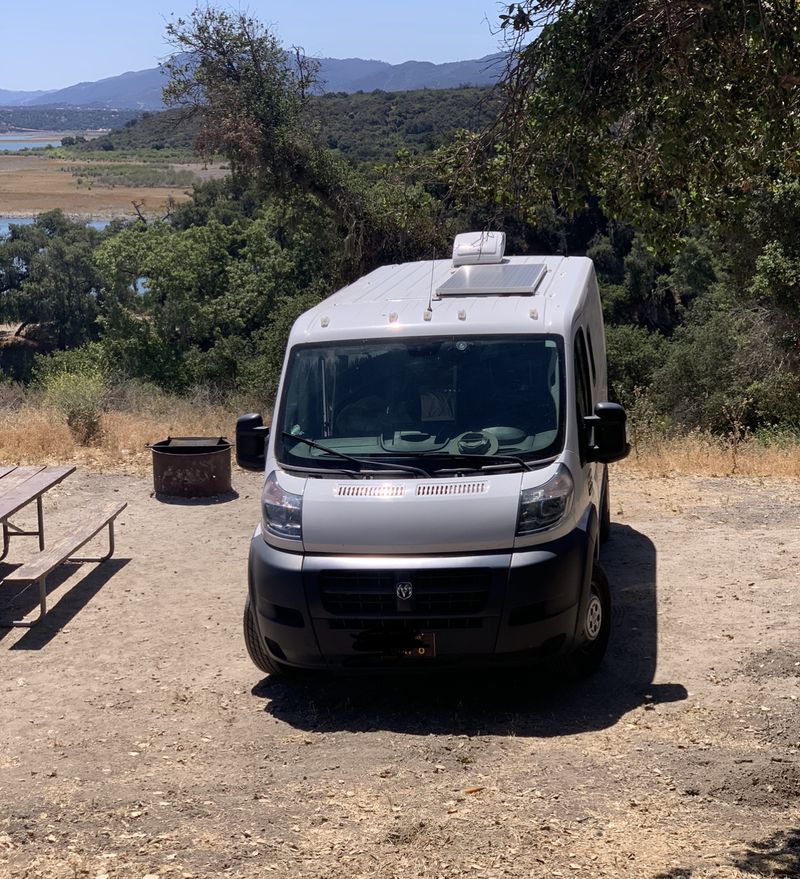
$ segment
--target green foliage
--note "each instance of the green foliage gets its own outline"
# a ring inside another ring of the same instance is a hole
[[[323,143],[349,161],[356,164],[391,161],[403,151],[413,154],[429,153],[448,142],[457,129],[479,130],[488,125],[497,109],[497,100],[488,88],[466,88],[423,90],[404,92],[332,93],[313,98],[309,104],[310,115],[316,120]]]
[[[166,163],[128,164],[116,163],[110,164],[99,164],[73,166],[68,169],[81,186],[81,180],[88,181],[89,185],[110,188],[118,186],[129,187],[173,187],[190,188],[199,178],[190,170],[176,169]]]
[[[178,53],[165,66],[170,78],[164,90],[164,101],[169,105],[202,108],[202,124],[196,146],[206,154],[222,153],[227,156],[235,173],[254,173],[275,187],[291,179],[293,168],[302,167],[308,147],[302,122],[310,88],[319,65],[298,53],[293,60],[282,47],[276,37],[258,22],[243,13],[234,14],[206,7],[194,10],[188,20],[178,18],[167,25],[167,34]]]
[[[95,131],[99,129],[116,128],[139,116],[141,111],[130,109],[81,108],[64,106],[65,107],[0,107],[0,131],[5,127],[13,129],[43,131]]]
[[[539,11],[547,16],[542,36],[523,50],[498,124],[489,94],[475,89],[312,97],[314,64],[295,64],[271,34],[247,16],[205,9],[169,27],[175,45],[195,54],[176,58],[167,96],[185,108],[131,122],[101,140],[52,150],[53,155],[82,161],[84,180],[158,183],[171,164],[190,160],[189,144],[227,156],[233,174],[194,185],[192,198],[162,222],[115,223],[103,234],[71,222],[56,211],[0,240],[0,320],[29,321],[25,346],[68,349],[36,362],[36,379],[81,437],[92,441],[108,393],[125,378],[188,394],[197,386],[269,402],[277,386],[288,333],[297,316],[334,290],[378,265],[448,255],[454,232],[489,226],[507,231],[509,253],[589,254],[597,268],[606,322],[610,393],[628,407],[635,438],[655,436],[671,423],[737,437],[749,430],[771,442],[800,427],[800,180],[790,147],[796,83],[775,83],[797,48],[779,26],[766,37],[748,2],[737,6],[738,25],[729,5],[586,2],[511,3],[506,26],[525,36]],[[759,72],[769,93],[758,107],[750,92]],[[720,51],[733,51],[738,68],[722,69]],[[669,34],[654,26],[656,13],[676,26]],[[743,131],[760,132],[743,154]],[[118,158],[138,164],[118,177]],[[464,131],[486,121],[489,129],[480,136]],[[455,146],[431,153],[452,135]],[[778,103],[789,115],[775,123]]]
[[[510,37],[517,61],[506,80],[506,102],[499,121],[484,137],[465,142],[460,165],[463,186],[494,188],[502,200],[512,204],[537,204],[554,195],[568,211],[580,210],[589,194],[600,196],[607,211],[616,218],[635,223],[662,247],[699,223],[737,218],[747,206],[754,184],[765,174],[798,167],[797,135],[800,118],[800,8],[793,4],[754,1],[709,3],[698,0],[666,4],[658,0],[622,4],[611,0],[527,0],[509,5],[500,23]],[[482,180],[475,180],[476,160],[480,167]]]
[[[0,239],[0,319],[33,322],[44,325],[55,346],[61,348],[77,346],[97,335],[98,296],[99,280],[92,257],[92,250],[102,238],[101,233],[90,227],[69,221],[60,211],[53,211],[39,216],[34,224],[29,226],[13,226],[8,239]]]
[[[746,293],[764,306],[777,308],[786,315],[791,333],[787,343],[798,346],[798,320],[800,316],[800,280],[797,275],[800,268],[800,243],[796,232],[800,221],[800,177],[785,177],[766,186],[756,194],[753,206],[747,218],[746,227],[733,242],[738,256],[735,267],[747,279],[750,260],[755,259],[755,269]]]
[[[107,139],[113,144],[114,152],[136,150],[153,150],[159,152],[166,150],[179,151],[185,153],[192,150],[200,130],[200,115],[178,108],[156,113],[145,113],[139,118],[125,120],[123,127],[116,127],[109,133]],[[95,149],[94,141],[88,141],[79,147],[80,152],[87,152]]]
[[[703,425],[712,430],[725,431],[729,426],[728,412],[737,397],[741,398],[744,389],[737,356],[743,331],[742,319],[725,308],[714,309],[704,302],[702,308],[696,308],[686,326],[679,329],[669,350],[664,366],[655,373],[653,381],[653,395],[658,407],[684,426]]]
[[[646,390],[651,386],[654,372],[663,364],[666,354],[667,344],[664,338],[657,333],[652,333],[643,327],[628,324],[617,326],[609,325],[606,329],[606,338],[608,365],[608,379],[609,389],[613,398],[625,406],[633,405],[638,391]]]
[[[391,162],[401,153],[412,155],[425,154],[447,143],[457,130],[479,130],[490,123],[497,108],[497,97],[490,89],[464,87],[456,89],[429,89],[406,92],[334,93],[309,96],[306,106],[308,125],[316,131],[318,142],[353,164]],[[136,159],[155,153],[151,160],[189,160],[201,132],[202,112],[179,107],[156,113],[146,113],[111,131],[104,138],[71,145],[70,156],[78,159],[95,153],[101,159],[109,158],[101,149],[102,144],[112,144],[116,159],[121,153],[125,158]]]
[[[664,365],[653,374],[652,390],[656,405],[683,426],[700,426],[719,432],[729,432],[737,422],[749,429],[781,423],[800,424],[800,368],[797,351],[787,355],[780,329],[765,310],[741,309],[718,287],[710,295],[698,301],[691,310],[686,324],[678,330],[668,349]]]
[[[93,342],[74,349],[53,352],[48,355],[36,355],[32,372],[32,380],[34,385],[44,389],[54,378],[66,374],[81,376],[93,376],[98,375],[104,378],[110,378],[113,371],[105,350],[99,342]]]
[[[137,224],[108,239],[95,253],[96,264],[106,283],[102,343],[110,358],[128,376],[140,377],[171,389],[184,389],[194,383],[211,383],[221,387],[246,386],[254,375],[267,376],[267,366],[284,353],[286,309],[310,298],[317,300],[342,282],[344,259],[334,215],[317,198],[300,193],[293,197],[276,198],[264,203],[253,218],[234,215],[226,225],[210,214],[204,224],[176,228],[165,223]],[[281,346],[278,353],[263,350],[264,344]],[[258,360],[262,365],[254,368],[251,361]]]
[[[107,404],[110,391],[105,353],[100,345],[91,344],[82,348],[37,358],[34,369],[36,383],[42,391],[44,403],[62,414],[74,438],[83,445],[91,445],[99,440],[101,433],[101,416]]]

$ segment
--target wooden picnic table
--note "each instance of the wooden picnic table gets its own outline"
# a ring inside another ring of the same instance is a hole
[[[11,536],[39,536],[39,549],[43,550],[45,545],[42,497],[48,490],[61,482],[75,470],[75,466],[35,467],[0,467],[0,523],[2,523],[3,545],[0,561],[7,555]],[[35,500],[37,508],[37,531],[25,531],[11,524],[10,518]]]
[[[76,470],[75,466],[19,467],[0,465],[0,521],[2,525],[3,545],[0,561],[7,555],[11,537],[38,536],[39,553],[3,578],[3,582],[39,583],[39,616],[33,621],[22,620],[0,621],[0,626],[31,627],[46,614],[47,575],[64,562],[106,561],[114,552],[114,520],[126,506],[126,502],[116,502],[97,510],[82,511],[81,522],[59,537],[49,549],[45,549],[45,533],[42,497],[47,491],[60,483]],[[101,558],[75,558],[73,554],[102,530],[106,525],[109,530],[109,550]],[[24,530],[11,523],[10,518],[35,501],[37,510],[37,530]]]

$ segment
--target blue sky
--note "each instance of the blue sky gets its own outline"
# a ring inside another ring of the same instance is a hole
[[[0,0],[0,88],[19,90],[52,89],[153,66],[170,51],[164,39],[165,24],[174,15],[187,15],[198,4],[179,0],[7,0]],[[227,10],[245,10],[266,24],[270,24],[285,45],[302,45],[310,55],[371,58],[397,63],[408,60],[441,62],[481,57],[498,49],[499,37],[492,34],[502,2],[493,0],[302,0],[252,0],[248,4],[212,3]]]

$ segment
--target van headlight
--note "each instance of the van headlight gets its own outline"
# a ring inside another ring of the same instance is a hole
[[[286,491],[279,484],[274,470],[266,479],[262,493],[262,527],[264,531],[281,538],[298,540],[302,539],[302,526],[301,522],[302,508],[302,496]]]
[[[521,491],[519,514],[516,535],[523,535],[545,530],[553,527],[566,516],[571,506],[574,489],[574,483],[569,471],[562,463],[552,478],[543,485]]]

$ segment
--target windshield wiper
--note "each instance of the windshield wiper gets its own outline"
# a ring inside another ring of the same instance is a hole
[[[282,463],[281,468],[287,472],[302,475],[313,475],[318,476],[322,474],[328,475],[347,476],[351,478],[360,478],[363,474],[361,470],[353,470],[341,468],[329,468],[296,466]]]
[[[430,478],[430,473],[422,469],[409,465],[403,465],[371,459],[367,460],[351,456],[306,438],[292,434],[286,431],[282,431],[282,436],[289,439],[306,444],[311,447],[359,465],[361,475],[373,475],[395,473],[410,473],[425,478]],[[385,469],[377,470],[364,470],[365,467],[377,466]]]
[[[458,460],[477,464],[473,469],[480,471],[485,471],[507,467],[510,464],[515,464],[526,470],[535,469],[521,457],[510,455],[494,455],[462,454],[454,455],[435,452],[423,452],[417,454],[421,457],[439,457],[450,460]],[[464,468],[450,468],[433,471],[439,473],[458,472]]]

